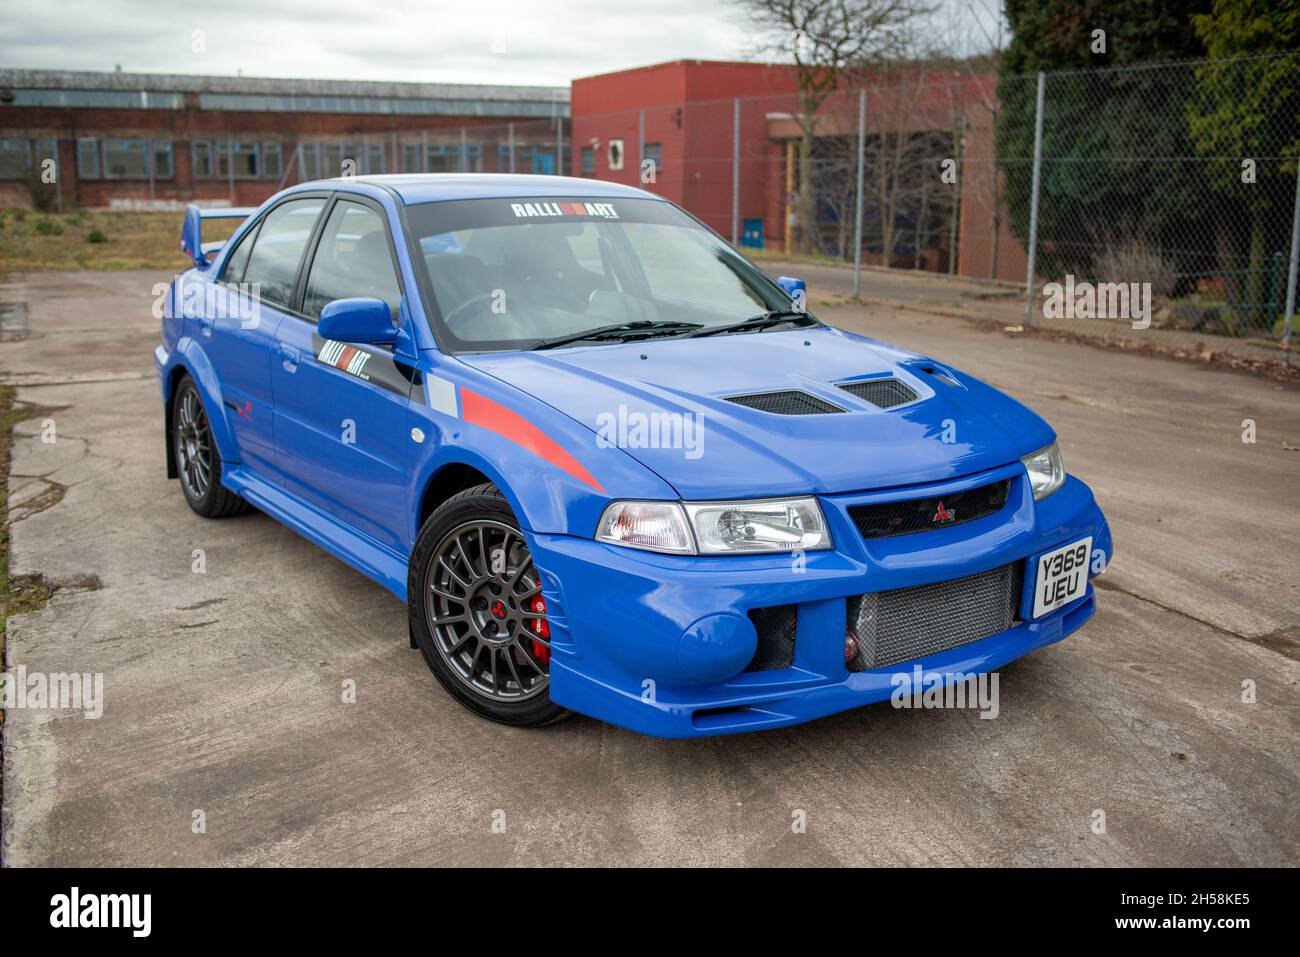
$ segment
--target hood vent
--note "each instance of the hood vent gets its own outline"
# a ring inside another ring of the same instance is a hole
[[[920,397],[910,386],[893,377],[862,380],[848,383],[841,383],[839,387],[861,399],[882,409],[886,409],[916,401]]]
[[[767,413],[782,415],[799,415],[840,413],[846,411],[806,392],[791,390],[725,397],[728,401]]]

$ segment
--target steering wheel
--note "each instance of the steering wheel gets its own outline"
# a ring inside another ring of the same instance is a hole
[[[494,293],[481,293],[463,302],[443,316],[443,321],[449,325],[453,323],[455,319],[472,307],[486,302],[494,298]]]

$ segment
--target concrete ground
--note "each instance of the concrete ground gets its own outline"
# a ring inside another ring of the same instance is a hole
[[[28,338],[0,343],[0,378],[20,384],[19,399],[48,409],[19,426],[11,469],[13,573],[43,575],[60,587],[44,609],[9,621],[8,669],[104,673],[107,708],[99,721],[66,711],[12,710],[5,715],[4,860],[7,865],[332,864],[882,864],[1295,865],[1300,847],[1300,396],[1295,388],[1225,371],[1000,332],[897,308],[842,306],[818,310],[825,320],[932,354],[1007,390],[1043,413],[1059,430],[1068,468],[1090,483],[1111,520],[1119,553],[1102,581],[1097,617],[1077,636],[1028,656],[1001,673],[1001,716],[981,721],[975,711],[898,711],[884,703],[779,732],[684,742],[652,740],[580,717],[540,732],[511,730],[475,719],[447,698],[407,642],[404,608],[379,587],[260,513],[214,523],[194,516],[164,472],[160,407],[148,360],[158,332],[149,311],[154,274],[39,274],[0,285],[0,302],[27,302]],[[1257,442],[1242,443],[1243,419],[1254,419]],[[341,701],[345,681],[356,681],[356,704]],[[40,441],[50,418],[58,441]]]

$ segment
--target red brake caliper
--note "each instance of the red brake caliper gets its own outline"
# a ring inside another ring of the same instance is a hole
[[[550,656],[550,648],[534,638],[532,645],[534,657],[543,665],[549,664]],[[549,641],[550,637],[549,625],[543,617],[532,619],[530,626],[533,633]],[[546,607],[544,599],[539,592],[530,604],[530,609],[533,613],[544,616],[546,612]]]

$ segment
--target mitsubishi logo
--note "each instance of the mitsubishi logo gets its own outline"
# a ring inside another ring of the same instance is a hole
[[[942,500],[938,504],[936,512],[932,519],[932,523],[946,523],[954,520],[955,516],[954,510],[946,509]]]

